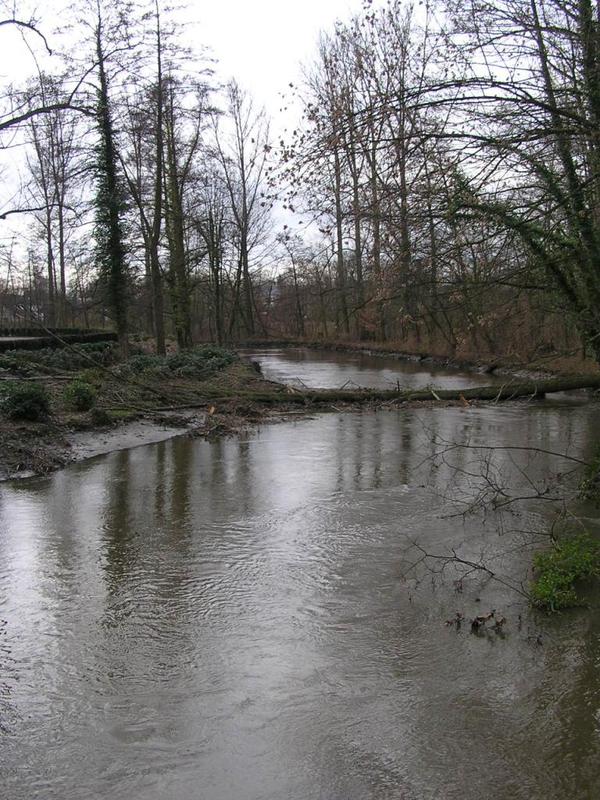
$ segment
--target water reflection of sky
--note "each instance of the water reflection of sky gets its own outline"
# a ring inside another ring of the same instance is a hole
[[[410,538],[435,551],[461,546],[469,554],[502,542],[492,518],[457,518],[444,496],[454,473],[450,464],[434,468],[428,460],[433,436],[450,441],[539,447],[581,453],[597,435],[597,409],[514,405],[476,409],[448,408],[338,414],[264,427],[243,436],[209,442],[181,439],[97,458],[45,478],[0,487],[0,605],[1,713],[7,732],[0,732],[0,770],[4,789],[11,800],[39,797],[72,800],[83,798],[274,800],[378,800],[382,798],[532,800],[593,797],[600,751],[595,717],[599,695],[600,622],[588,615],[553,621],[542,648],[526,640],[540,623],[504,588],[472,581],[459,596],[450,581],[407,585],[401,578]],[[496,606],[511,620],[505,637],[476,637],[443,626],[458,608],[471,614]],[[534,480],[556,467],[550,455],[518,454],[500,464],[517,482],[523,465]],[[509,574],[523,574],[530,556],[516,549],[499,566]],[[472,466],[472,453],[458,450],[454,466]]]
[[[245,350],[240,351],[244,356],[260,364],[264,375],[267,379],[299,387],[318,388],[348,388],[363,387],[393,389],[398,388],[423,388],[429,386],[450,389],[487,385],[505,382],[506,378],[470,371],[447,369],[430,364],[384,356],[375,356],[354,352],[330,352],[301,348]]]

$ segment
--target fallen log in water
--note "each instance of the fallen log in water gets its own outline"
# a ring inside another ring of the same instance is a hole
[[[228,400],[235,399],[266,404],[290,403],[313,404],[381,402],[456,401],[469,401],[474,400],[499,402],[522,398],[543,398],[546,394],[585,389],[600,389],[600,375],[584,375],[524,381],[518,382],[510,380],[503,384],[452,390],[431,388],[397,390],[375,389],[338,390],[322,389],[295,389],[264,391],[216,392],[210,396],[211,401]]]

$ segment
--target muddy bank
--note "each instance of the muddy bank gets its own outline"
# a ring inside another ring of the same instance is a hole
[[[42,387],[50,409],[37,421],[12,418],[4,412],[0,418],[0,480],[49,473],[70,463],[113,451],[155,442],[187,433],[210,436],[217,430],[234,432],[253,418],[253,413],[239,414],[234,399],[240,391],[271,391],[284,388],[263,379],[254,369],[231,354],[231,362],[203,378],[188,373],[129,371],[119,364],[91,369],[69,369],[68,356],[62,356],[61,373],[50,358],[35,363],[19,356],[3,362],[0,371],[0,391],[5,398],[13,385]],[[66,388],[83,381],[94,390],[94,405],[87,411],[75,411]],[[214,397],[222,398],[217,405]]]
[[[141,418],[113,425],[90,427],[85,430],[73,430],[57,424],[29,424],[10,427],[3,425],[0,434],[0,481],[29,477],[40,474],[46,474],[69,464],[111,452],[157,442],[187,433],[195,428],[201,428],[205,421],[205,415],[194,412],[185,420],[180,417],[172,420],[155,417]]]
[[[107,453],[162,441],[200,429],[205,425],[206,414],[190,411],[188,415],[183,414],[178,418],[171,421],[168,417],[163,420],[156,419],[141,419],[127,423],[115,428],[72,433],[66,437],[67,448],[65,454],[69,461],[74,462],[83,460]]]
[[[114,428],[75,432],[66,436],[64,452],[60,453],[64,458],[66,463],[74,463],[108,453],[156,443],[177,437],[186,436],[208,438],[233,435],[260,422],[273,422],[294,416],[293,412],[271,412],[246,409],[246,411],[232,407],[219,413],[211,405],[206,411],[195,409],[181,409],[176,412],[165,412],[126,423]]]

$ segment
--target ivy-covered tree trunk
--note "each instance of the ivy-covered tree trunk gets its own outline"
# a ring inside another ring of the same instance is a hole
[[[122,221],[124,209],[124,201],[117,170],[117,156],[113,123],[109,101],[108,82],[102,38],[102,21],[99,15],[96,31],[96,45],[100,84],[98,93],[97,120],[100,134],[96,162],[97,188],[95,201],[96,211],[96,260],[101,280],[105,289],[107,305],[114,320],[122,357],[126,357],[128,353],[128,311],[129,279]]]

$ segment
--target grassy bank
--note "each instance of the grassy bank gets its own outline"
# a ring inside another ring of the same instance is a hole
[[[191,407],[211,412],[207,431],[219,426],[226,427],[220,413],[239,415],[234,401],[227,408],[216,409],[212,397],[234,397],[245,392],[273,391],[273,384],[263,380],[252,366],[240,360],[235,353],[216,347],[206,346],[162,358],[139,351],[125,362],[120,361],[113,343],[94,343],[57,350],[14,350],[0,355],[0,479],[22,472],[45,473],[70,461],[69,436],[78,431],[105,431],[135,420],[168,421],[171,426],[178,423],[178,411]],[[190,418],[181,416],[181,425],[188,424]]]

